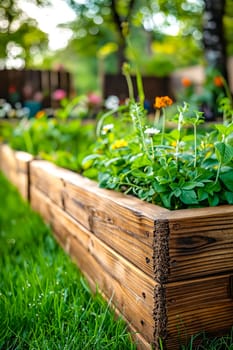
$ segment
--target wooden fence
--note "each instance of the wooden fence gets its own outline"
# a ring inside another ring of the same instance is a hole
[[[53,103],[52,95],[55,90],[60,89],[64,90],[67,96],[69,96],[72,90],[72,85],[71,76],[69,72],[61,70],[62,71],[38,70],[0,70],[0,98],[3,98],[10,102],[20,102],[24,104],[25,100],[37,98],[39,93],[43,94],[42,103],[43,107],[51,107]]]

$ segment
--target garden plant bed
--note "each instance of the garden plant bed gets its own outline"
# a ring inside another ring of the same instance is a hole
[[[179,343],[183,343],[192,335],[204,330],[211,335],[227,334],[233,324],[233,206],[228,205],[208,208],[177,210],[171,211],[110,190],[100,189],[96,183],[70,171],[58,167],[46,161],[34,160],[29,155],[22,160],[22,152],[11,151],[8,146],[2,145],[0,153],[1,169],[20,190],[19,174],[24,174],[28,187],[27,197],[35,210],[39,212],[51,226],[57,239],[66,251],[72,257],[83,272],[94,289],[97,283],[103,294],[126,319],[139,344],[139,349],[150,349],[151,344],[159,350],[159,340],[162,339],[163,347],[169,350],[177,350]]]

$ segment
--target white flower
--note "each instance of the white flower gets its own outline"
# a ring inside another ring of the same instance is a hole
[[[103,126],[102,130],[102,134],[105,135],[112,129],[113,129],[114,125],[112,124],[107,124]]]
[[[119,98],[116,96],[112,95],[108,97],[105,102],[105,107],[108,109],[116,109],[119,105]]]
[[[156,135],[160,133],[160,130],[156,128],[148,128],[144,131],[146,135],[147,134],[149,137],[153,137],[151,136]]]

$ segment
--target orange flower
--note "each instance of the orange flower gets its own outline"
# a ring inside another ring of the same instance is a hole
[[[185,87],[190,87],[192,85],[192,81],[188,78],[187,77],[183,77],[181,81],[182,85]]]
[[[218,87],[222,87],[224,84],[222,76],[215,76],[214,79],[214,85]]]
[[[45,111],[41,110],[37,112],[35,116],[36,119],[40,119],[44,117],[46,115]]]
[[[169,106],[173,103],[173,101],[170,97],[166,96],[161,96],[163,97],[156,97],[155,100],[154,107],[159,109],[162,108]]]

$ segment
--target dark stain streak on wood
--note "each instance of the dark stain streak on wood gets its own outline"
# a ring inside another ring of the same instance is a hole
[[[192,250],[204,248],[212,244],[216,243],[216,239],[211,237],[198,235],[194,235],[196,236],[192,236],[177,238],[176,240],[178,247],[179,251],[181,249],[190,250],[188,251]]]

